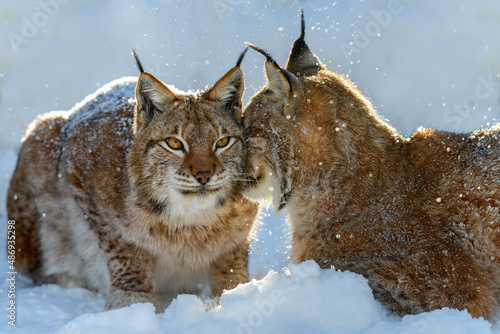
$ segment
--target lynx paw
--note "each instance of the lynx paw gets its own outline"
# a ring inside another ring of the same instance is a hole
[[[117,289],[111,291],[108,296],[106,302],[105,308],[108,310],[121,308],[129,306],[135,303],[152,303],[155,307],[155,313],[163,313],[163,308],[161,303],[157,295],[152,293],[141,292],[125,291]]]

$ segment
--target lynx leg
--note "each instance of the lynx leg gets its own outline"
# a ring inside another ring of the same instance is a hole
[[[447,259],[442,258],[434,259],[432,254],[417,255],[416,261],[403,265],[391,262],[387,263],[378,263],[365,272],[376,299],[380,300],[391,311],[399,315],[412,314],[430,311],[445,307],[454,308],[462,310],[466,309],[473,317],[482,317],[491,320],[498,309],[499,292],[498,285],[493,277],[498,277],[498,270],[494,266],[481,264],[471,257],[463,258],[459,256],[451,256]]]
[[[248,274],[248,258],[249,244],[247,240],[245,242],[232,251],[225,254],[212,264],[210,281],[213,296],[216,297],[221,295],[224,289],[229,290],[234,288],[239,284],[248,282],[249,279]]]
[[[108,262],[108,266],[110,275],[110,287],[106,302],[106,309],[114,309],[129,306],[135,303],[152,303],[156,309],[156,313],[163,313],[163,308],[156,291],[156,286],[153,275],[153,261],[151,256],[147,253],[123,241],[114,231],[109,230],[105,231],[98,231],[101,244]]]

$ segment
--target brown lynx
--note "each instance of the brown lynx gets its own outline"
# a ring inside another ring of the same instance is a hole
[[[302,34],[293,44],[286,67],[282,69],[265,50],[252,46],[267,57],[265,70],[268,82],[251,100],[244,112],[244,125],[248,132],[252,155],[251,160],[258,180],[249,195],[259,197],[263,193],[272,197],[276,209],[284,208],[288,214],[292,235],[292,261],[296,263],[313,259],[322,267],[353,271],[366,277],[376,297],[391,311],[401,315],[418,313],[444,307],[466,309],[474,316],[494,320],[500,307],[500,126],[465,134],[459,134],[427,129],[418,131],[409,139],[404,138],[377,116],[371,104],[351,82],[342,76],[329,71],[309,49],[304,40],[304,22],[302,17]]]
[[[17,244],[16,267],[19,272],[34,279],[36,283],[55,282],[64,286],[83,286],[107,294],[106,309],[128,306],[136,302],[152,302],[160,313],[162,309],[160,298],[166,302],[179,293],[198,293],[209,283],[214,297],[248,280],[248,250],[250,236],[259,207],[242,197],[242,171],[247,163],[246,142],[241,124],[241,102],[244,86],[240,64],[243,52],[236,66],[228,72],[213,86],[200,94],[183,94],[174,92],[151,74],[144,71],[136,56],[141,73],[140,78],[124,78],[108,84],[66,113],[54,113],[42,116],[29,129],[20,153],[8,194],[8,217],[16,221]],[[132,101],[135,89],[136,102]]]

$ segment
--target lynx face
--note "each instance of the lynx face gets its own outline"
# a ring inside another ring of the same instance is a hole
[[[265,64],[267,83],[261,90],[254,95],[245,109],[244,118],[244,126],[248,133],[251,153],[251,163],[256,180],[251,188],[246,193],[249,197],[256,198],[264,196],[267,200],[271,200],[275,208],[281,209],[286,203],[293,189],[292,184],[305,173],[308,167],[320,162],[326,153],[331,157],[335,153],[325,130],[332,128],[335,112],[326,115],[318,110],[332,107],[331,103],[333,92],[324,84],[329,78],[325,77],[321,80],[313,76],[323,69],[319,60],[311,53],[303,53],[300,62],[305,63],[291,73],[288,69],[294,65],[287,65],[287,70],[282,69],[270,56],[266,51],[254,46],[249,46],[264,54],[268,59]]]
[[[209,284],[213,297],[220,296],[225,289],[231,289],[248,281],[248,250],[254,221],[258,213],[258,205],[244,198],[241,192],[240,174],[246,165],[246,141],[241,123],[241,99],[243,92],[243,78],[240,66],[245,50],[233,68],[207,90],[197,94],[183,94],[174,92],[152,75],[144,71],[136,53],[137,65],[141,71],[139,78],[123,78],[104,86],[66,113],[48,114],[36,121],[25,139],[10,186],[7,206],[9,218],[20,222],[16,228],[16,240],[19,250],[15,269],[34,279],[37,284],[55,282],[63,286],[86,287],[107,294],[106,309],[120,308],[136,303],[151,302],[159,313],[179,293],[198,293]],[[132,102],[135,87],[136,104]]]
[[[142,73],[136,90],[137,102],[137,116],[135,122],[135,140],[132,146],[128,161],[131,178],[138,190],[140,198],[144,196],[156,212],[175,217],[182,216],[194,209],[201,210],[214,208],[233,198],[241,189],[240,174],[246,163],[245,143],[239,122],[241,118],[241,97],[243,92],[242,73],[238,67],[229,72],[212,87],[205,92],[196,96],[174,93],[152,75],[146,72]]]
[[[350,81],[339,75],[329,71],[305,44],[303,27],[302,35],[294,42],[285,68],[281,68],[267,51],[252,45],[248,45],[266,57],[265,72],[267,79],[266,85],[254,95],[245,109],[244,118],[244,127],[248,133],[251,153],[251,163],[256,180],[250,190],[246,191],[247,196],[254,198],[262,197],[271,198],[275,208],[282,209],[286,204],[295,188],[321,183],[325,178],[337,175],[341,178],[352,173],[344,167],[359,157],[359,153],[355,149],[356,145],[363,145],[368,151],[381,140],[374,135],[370,124],[379,117],[373,111],[370,103]],[[379,126],[395,133],[393,129],[384,123]]]
[[[285,105],[284,97],[271,91],[269,83],[254,96],[245,110],[244,119],[244,126],[248,132],[251,154],[251,163],[256,181],[247,192],[248,197],[259,199],[263,197],[268,201],[272,202],[275,208],[281,208],[286,201],[287,193],[291,190],[290,178],[295,166],[294,161],[296,145],[296,130],[290,120],[291,116],[287,116],[282,112]]]

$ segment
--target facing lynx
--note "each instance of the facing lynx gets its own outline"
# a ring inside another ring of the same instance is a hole
[[[265,50],[251,46],[268,57],[264,67],[268,82],[251,100],[244,112],[244,124],[249,136],[252,163],[258,181],[248,195],[259,198],[263,193],[272,198],[276,209],[284,208],[288,214],[292,237],[292,261],[296,263],[312,259],[322,267],[353,271],[367,278],[375,297],[391,311],[399,315],[412,314],[444,307],[467,309],[472,316],[495,320],[499,309],[500,291],[500,126],[465,134],[459,134],[427,129],[418,131],[409,139],[404,138],[378,116],[371,104],[351,82],[342,76],[329,71],[309,49],[304,40],[304,21],[302,17],[302,35],[293,43],[285,70],[280,67]]]
[[[106,309],[123,307],[138,302],[152,302],[159,313],[163,310],[160,298],[166,303],[179,293],[198,293],[209,283],[214,297],[248,280],[248,255],[249,239],[259,207],[242,197],[241,173],[246,164],[246,142],[241,123],[241,102],[244,86],[240,65],[244,52],[235,66],[213,86],[198,95],[175,93],[151,74],[144,71],[136,55],[141,74],[139,78],[125,78],[112,82],[84,100],[67,113],[54,113],[41,116],[28,130],[8,192],[8,217],[16,221],[17,244],[16,267],[19,272],[34,279],[36,283],[56,282],[60,285],[86,287],[107,295]],[[137,101],[134,108],[134,88]]]

